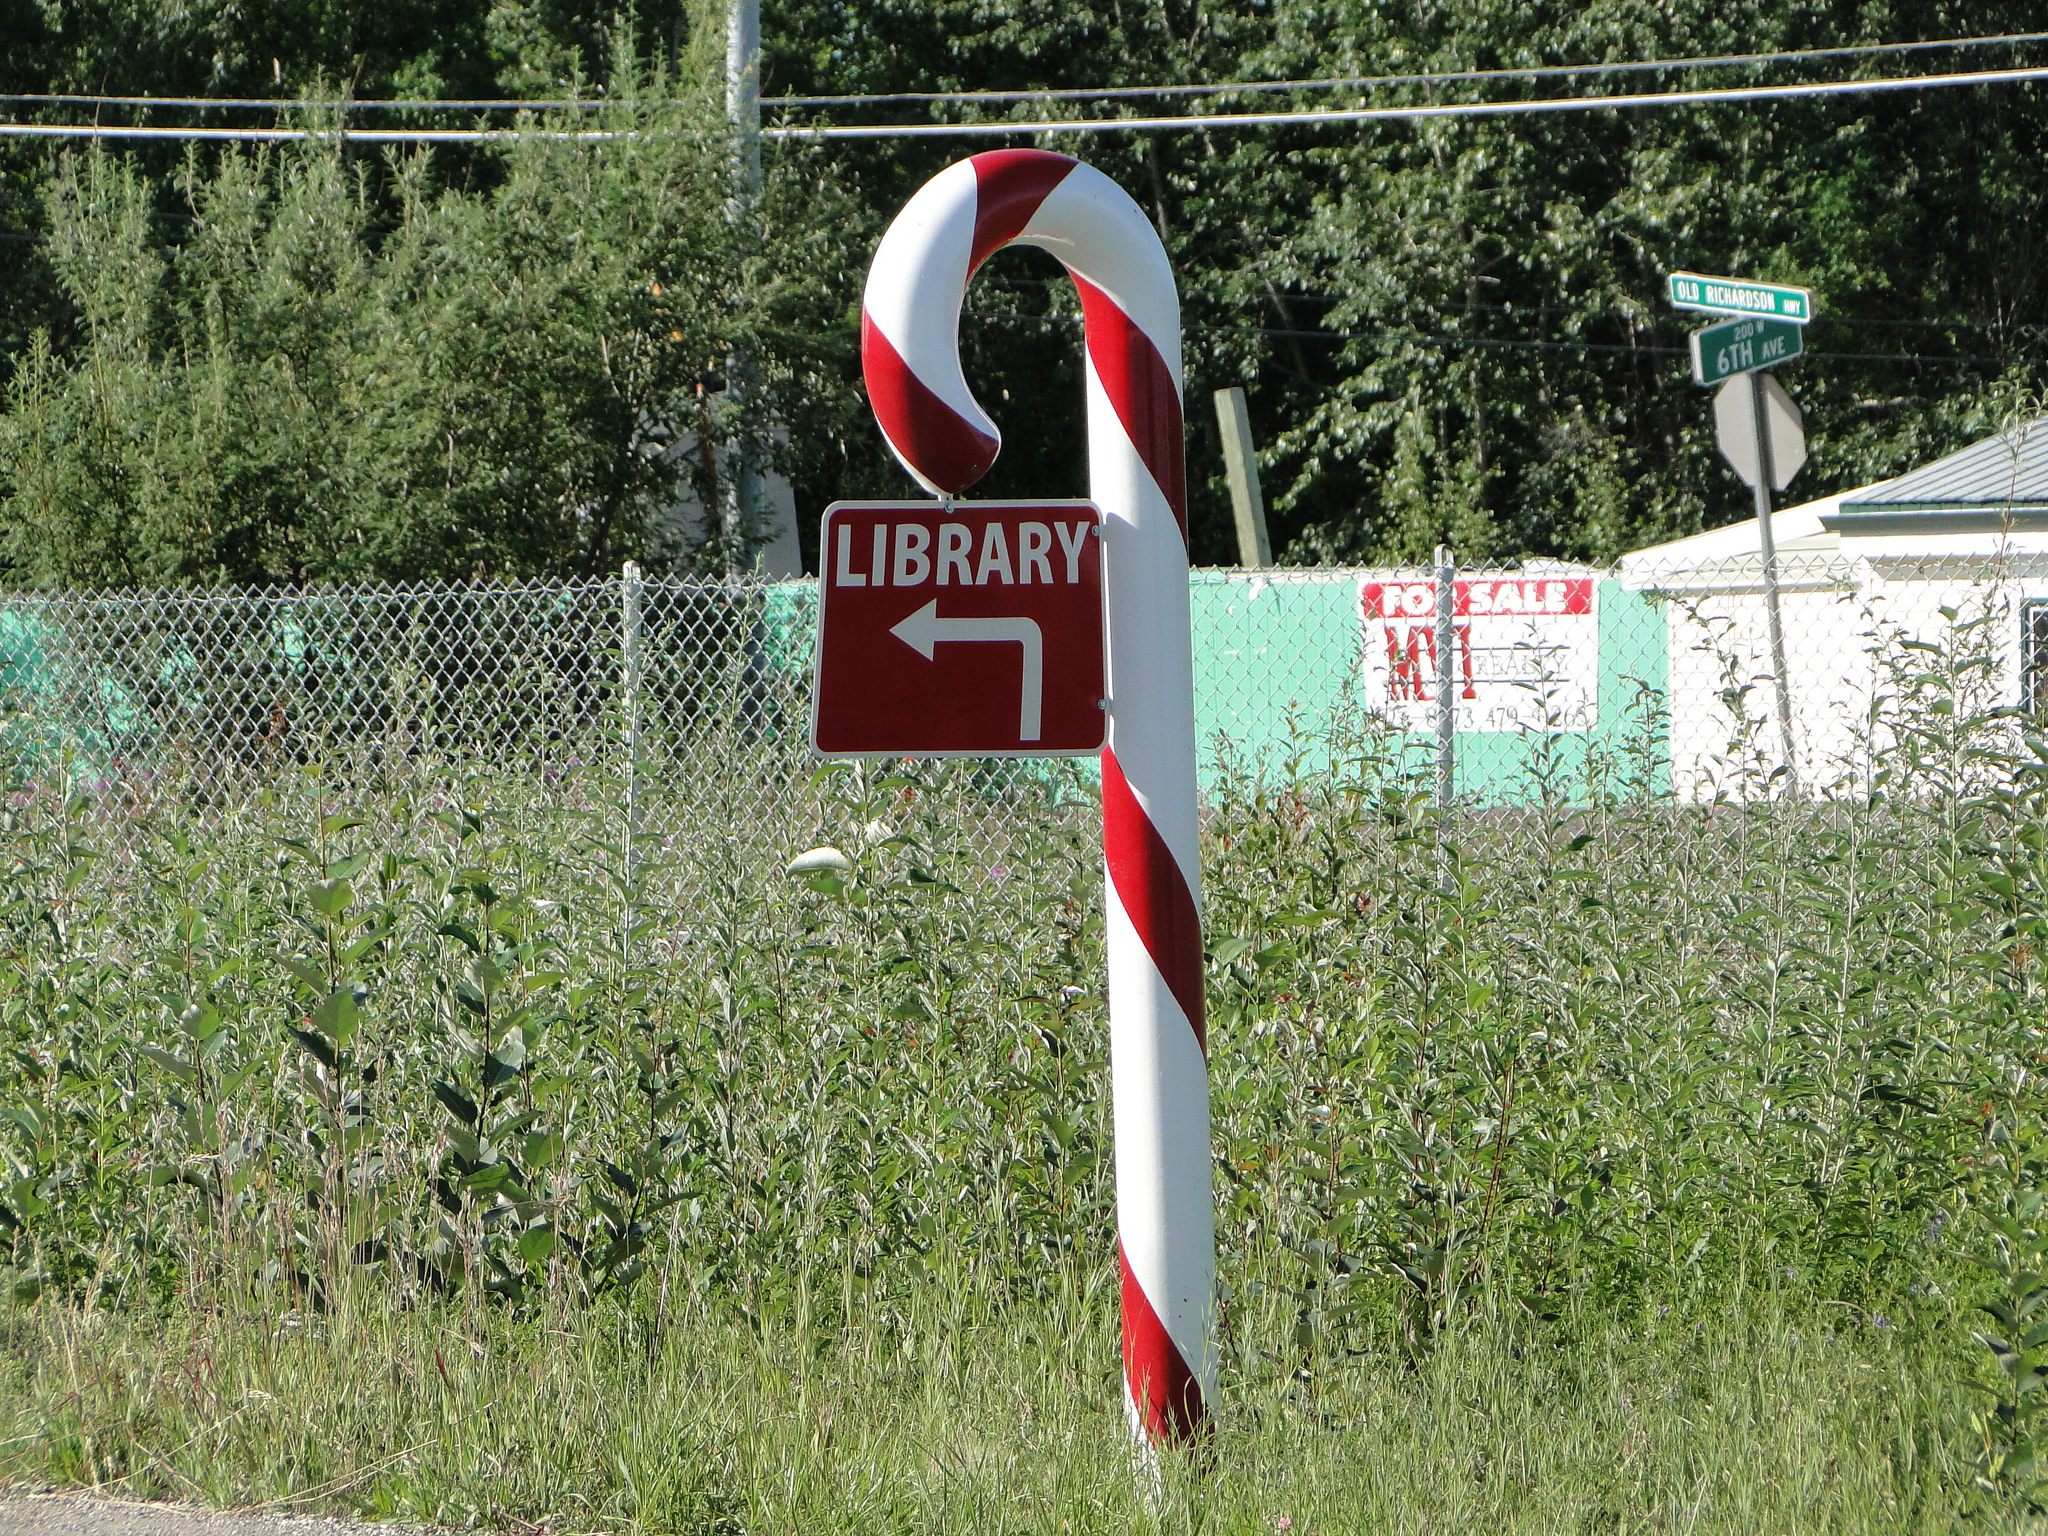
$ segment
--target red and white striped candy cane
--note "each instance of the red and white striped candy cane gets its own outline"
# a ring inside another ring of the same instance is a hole
[[[1112,1080],[1127,1402],[1135,1428],[1155,1442],[1187,1439],[1203,1424],[1218,1372],[1213,1333],[1214,1244],[1196,817],[1179,311],[1176,287],[1161,241],[1137,204],[1102,173],[1059,154],[1014,149],[977,155],[936,175],[904,206],[879,245],[864,293],[863,367],[872,405],[892,450],[919,482],[942,497],[960,494],[993,464],[1001,437],[968,390],[957,353],[960,309],[969,277],[994,250],[1016,242],[1047,249],[1065,265],[1079,292],[1084,315],[1090,495],[1104,514],[1111,719],[1102,765]]]

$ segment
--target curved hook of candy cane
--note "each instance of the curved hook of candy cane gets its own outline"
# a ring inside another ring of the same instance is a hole
[[[1174,405],[1171,453],[1166,453],[1164,421],[1126,423],[1185,527],[1178,413],[1181,367],[1177,294],[1164,249],[1141,208],[1107,176],[1068,157],[1036,149],[978,154],[939,173],[911,198],[883,236],[870,270],[863,298],[862,365],[873,409],[891,449],[917,482],[938,496],[958,495],[987,473],[1000,448],[1000,432],[969,390],[959,360],[959,319],[968,281],[989,254],[1018,242],[1045,249],[1062,262],[1082,292],[1091,358],[1115,345],[1126,328],[1149,340],[1158,362],[1140,358],[1136,366],[1164,367]],[[1107,366],[1128,366],[1120,355]]]

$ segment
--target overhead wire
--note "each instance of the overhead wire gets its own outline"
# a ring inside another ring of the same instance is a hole
[[[2029,83],[2048,79],[2048,65],[1997,70],[1625,94],[1244,113],[1203,113],[1099,119],[978,120],[965,122],[763,127],[762,138],[802,141],[943,137],[1034,137],[1144,131],[1201,130],[1462,119],[1729,104]],[[435,129],[280,127],[0,122],[0,137],[101,140],[189,140],[242,142],[282,142],[343,138],[366,144],[487,144],[532,139],[568,142],[630,141],[650,136],[637,128],[532,129]]]
[[[2018,84],[2048,79],[2048,65],[2008,69],[1880,78],[1520,100],[1305,109],[1274,112],[1211,113],[1091,119],[871,125],[783,126],[762,129],[763,136],[790,140],[1082,134],[1113,132],[1349,124],[1520,116],[1800,99],[2001,84]]]
[[[773,126],[761,130],[766,138],[805,140],[941,136],[1004,136],[1461,118],[1700,105],[2034,82],[2048,77],[2048,66],[1896,77],[1502,101],[1295,110],[1267,113],[1187,113],[1168,116],[874,125]],[[1126,87],[1084,91],[905,93],[859,97],[780,97],[786,105],[833,105],[930,100],[992,101],[1085,100],[1322,88],[1477,82],[1494,79],[1567,77],[1715,66],[1747,65],[1938,49],[2048,41],[2048,32],[1677,59],[1300,81],[1252,82],[1195,87]],[[184,125],[0,123],[0,137],[196,140],[274,142],[332,138],[388,144],[478,144],[535,138],[598,143],[645,136],[637,129],[345,129]],[[268,101],[257,98],[143,97],[1,94],[4,102],[109,106],[306,110],[325,107],[427,111],[578,108],[610,105],[601,101],[518,102],[503,100],[350,102]],[[1652,346],[1444,336],[1422,333],[1297,331],[1258,327],[1255,334],[1303,340],[1405,340],[1430,345],[1670,355],[1681,349]],[[1991,361],[1974,357],[1836,353],[1838,360],[1970,366]]]
[[[1635,356],[1664,359],[1688,357],[1688,347],[1651,343],[1610,343],[1533,338],[1463,336],[1406,329],[1323,331],[1283,327],[1208,325],[1192,322],[1182,324],[1186,334],[1245,336],[1335,344],[1354,341],[1407,343],[1451,350],[1501,350],[1588,355]],[[1800,355],[1807,360],[1924,366],[2003,367],[2011,360],[1973,354],[1875,353],[1809,349]],[[1068,329],[1082,324],[1079,316],[984,313],[976,321],[1046,329]],[[1846,317],[1830,317],[1834,324],[1856,324]]]
[[[1258,81],[1138,86],[868,93],[860,94],[763,97],[762,108],[875,105],[957,101],[992,102],[1113,100],[1198,95],[1254,94],[1327,89],[1355,89],[1677,71],[1705,68],[1766,65],[1982,46],[2014,46],[2048,40],[2048,31],[1803,49],[1550,66],[1518,66],[1481,69]]]
[[[501,98],[371,99],[341,98],[329,101],[312,98],[289,98],[117,95],[78,93],[0,93],[0,104],[152,108],[187,110],[251,110],[297,112],[420,111],[468,111],[596,109],[619,105],[614,99],[598,96],[587,98],[523,99]]]
[[[957,102],[1106,101],[1482,83],[1497,81],[1560,79],[1781,64],[1999,46],[2010,47],[2048,41],[2048,32],[2037,31],[1666,58],[1290,79],[1119,86],[790,95],[762,98],[762,108],[777,110]],[[302,112],[590,111],[626,105],[615,98],[338,99],[127,95],[56,93],[0,93],[0,103],[20,105]]]

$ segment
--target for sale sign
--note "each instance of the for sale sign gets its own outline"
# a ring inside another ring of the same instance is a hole
[[[1451,678],[1455,725],[1459,732],[1516,731],[1535,729],[1589,730],[1597,720],[1597,582],[1592,576],[1517,574],[1456,579],[1453,590]],[[1365,580],[1361,585],[1366,705],[1406,731],[1433,731],[1438,717],[1437,582],[1422,576],[1411,580]]]
[[[1086,501],[1007,503],[841,502],[827,509],[821,526],[819,622],[812,727],[812,743],[823,755],[1040,756],[1099,752],[1107,733],[1101,513]]]

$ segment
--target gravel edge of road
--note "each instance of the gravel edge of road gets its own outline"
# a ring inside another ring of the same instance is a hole
[[[80,1491],[13,1488],[0,1484],[0,1536],[366,1536],[437,1535],[428,1528],[365,1522],[263,1507],[224,1510],[188,1504],[144,1502]]]

